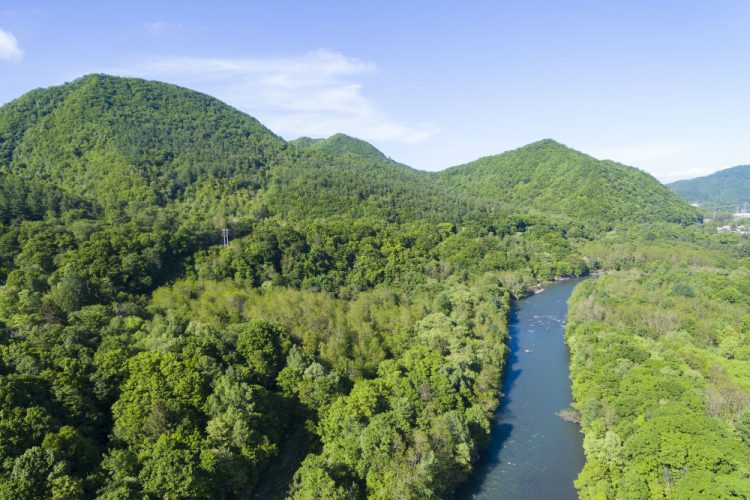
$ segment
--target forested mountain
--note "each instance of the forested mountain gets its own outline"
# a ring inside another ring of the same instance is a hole
[[[164,204],[165,200],[177,198],[189,185],[215,177],[232,177],[245,184],[257,184],[264,166],[284,147],[284,142],[254,119],[208,96],[169,84],[111,77],[104,75],[90,75],[63,86],[33,91],[3,107],[0,113],[0,158],[4,171],[39,180],[48,180],[69,191],[81,193],[102,206],[124,206],[124,202],[141,201],[147,204]]]
[[[0,497],[35,498],[247,498],[251,496],[311,498],[442,498],[469,474],[486,440],[504,361],[509,301],[554,276],[586,273],[599,265],[597,255],[582,256],[580,245],[625,222],[692,222],[694,211],[645,173],[609,162],[601,162],[548,141],[437,174],[420,172],[390,160],[367,143],[343,135],[286,143],[252,118],[208,96],[167,84],[93,74],[62,86],[35,90],[0,109]],[[222,229],[229,230],[230,245],[222,245]]]
[[[480,159],[470,163],[445,170],[438,175],[444,183],[461,189],[473,196],[500,201],[506,206],[516,210],[527,208],[540,212],[562,214],[597,228],[605,229],[619,223],[666,221],[685,224],[698,220],[697,213],[647,173],[610,161],[601,161],[573,150],[551,140],[543,140],[512,151]]]
[[[673,182],[667,186],[687,201],[691,203],[699,203],[706,206],[734,210],[741,208],[746,204],[750,203],[750,165],[744,165],[725,169],[707,176]]]
[[[92,75],[63,86],[34,91],[0,108],[2,214],[0,235],[0,497],[246,497],[255,490],[266,496],[444,496],[469,472],[487,434],[502,366],[509,292],[520,294],[541,279],[588,269],[562,234],[572,229],[539,217],[520,217],[430,182],[429,176],[386,159],[355,140],[338,136],[330,150],[289,146],[250,117],[204,95],[156,82]],[[232,245],[220,247],[222,228],[228,229]]]
[[[377,160],[388,160],[386,156],[376,148],[365,141],[339,133],[332,136],[326,139],[313,139],[306,137],[300,138],[289,142],[297,147],[306,148],[331,154],[331,155],[338,156],[348,153],[362,157]]]

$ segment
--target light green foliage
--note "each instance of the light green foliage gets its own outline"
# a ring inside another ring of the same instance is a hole
[[[745,357],[749,343],[743,320],[749,309],[750,289],[743,270],[746,263],[731,257],[731,252],[706,250],[712,243],[699,247],[683,240],[678,249],[657,240],[650,243],[642,240],[636,249],[640,256],[612,261],[629,269],[612,272],[578,286],[572,298],[567,337],[571,352],[571,372],[576,407],[580,411],[587,462],[576,483],[582,498],[632,498],[657,497],[680,498],[721,498],[746,497],[750,492],[750,447],[743,443],[750,400],[750,357]],[[627,252],[621,243],[612,242],[622,252]]]
[[[483,308],[482,293],[494,294],[491,289],[472,290],[459,285],[448,290],[453,311],[450,317],[438,311],[426,316],[416,325],[415,340],[399,357],[380,362],[376,378],[357,381],[347,396],[336,400],[324,414],[320,424],[320,436],[323,446],[321,455],[307,457],[291,491],[296,498],[309,497],[308,481],[324,478],[334,469],[345,485],[355,485],[373,498],[440,498],[449,492],[457,480],[465,478],[488,433],[489,427],[488,417],[496,404],[498,377],[503,358],[504,323],[494,323],[493,318],[500,318],[507,303],[500,303],[497,310]]]

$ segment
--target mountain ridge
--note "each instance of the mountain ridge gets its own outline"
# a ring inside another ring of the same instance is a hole
[[[5,171],[29,178],[40,177],[52,180],[72,191],[82,190],[102,205],[112,204],[112,189],[122,189],[132,193],[134,200],[150,190],[149,201],[174,198],[196,180],[204,176],[247,175],[264,165],[285,145],[284,141],[252,117],[210,96],[171,84],[138,79],[91,74],[60,86],[35,90],[14,100],[0,108],[0,165]]]
[[[469,163],[449,168],[436,174],[445,182],[453,183],[474,196],[505,199],[512,206],[563,214],[575,219],[589,219],[593,216],[599,217],[606,227],[622,221],[641,222],[658,219],[685,224],[700,221],[698,214],[648,173],[610,160],[599,160],[550,139],[544,139],[507,152],[481,158]]]
[[[103,206],[124,206],[125,200],[159,204],[182,197],[214,178],[224,183],[231,179],[254,190],[262,189],[279,172],[304,176],[310,173],[294,167],[303,161],[340,164],[338,169],[317,172],[326,179],[309,179],[305,182],[316,184],[348,205],[376,194],[375,204],[386,202],[388,192],[402,191],[401,203],[414,198],[453,197],[464,198],[463,204],[489,204],[502,211],[547,213],[584,221],[593,228],[606,229],[618,223],[660,220],[685,224],[700,220],[696,213],[647,173],[610,161],[601,161],[548,138],[438,172],[423,172],[391,160],[366,141],[339,133],[325,139],[302,138],[286,142],[260,123],[257,119],[205,94],[171,84],[140,79],[91,74],[60,86],[34,90],[0,108],[0,169],[14,175],[48,180],[71,192],[81,191],[91,200]],[[305,156],[305,151],[326,155],[329,159]],[[350,178],[345,182],[328,182],[338,175]],[[406,191],[396,185],[396,181],[411,187]],[[325,202],[322,194],[313,194],[319,202]],[[367,191],[360,188],[364,183],[373,186]],[[430,211],[428,205],[414,210]],[[336,185],[338,192],[326,187]]]
[[[333,155],[348,154],[352,154],[367,158],[381,160],[389,160],[386,155],[369,143],[361,139],[356,138],[343,133],[337,133],[325,139],[314,139],[307,137],[303,137],[290,141],[289,144],[299,147],[325,152]]]
[[[510,301],[559,276],[583,275],[600,267],[602,253],[626,266],[639,261],[628,251],[600,249],[633,234],[683,231],[665,222],[694,222],[694,210],[650,176],[611,162],[601,162],[548,139],[441,173],[422,172],[390,160],[363,141],[345,135],[287,143],[250,116],[204,94],[164,83],[92,74],[71,84],[32,92],[0,108],[0,395],[0,444],[0,481],[1,498],[214,498],[276,497],[311,498],[448,498],[471,472],[487,441],[507,352]],[[734,302],[739,291],[729,289],[725,295]]]
[[[733,167],[726,168],[705,176],[681,180],[667,184],[668,188],[675,192],[688,202],[728,209],[736,207],[732,206],[750,203],[750,165],[738,165]]]

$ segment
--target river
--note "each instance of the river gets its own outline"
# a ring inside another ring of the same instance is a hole
[[[473,474],[456,496],[460,499],[575,499],[577,495],[572,483],[584,465],[582,436],[577,425],[563,420],[555,414],[570,405],[572,398],[569,377],[569,354],[564,339],[564,330],[567,313],[567,300],[580,279],[574,279],[549,285],[544,292],[515,302],[510,317],[510,353],[503,377],[501,403],[491,428],[491,440]]]

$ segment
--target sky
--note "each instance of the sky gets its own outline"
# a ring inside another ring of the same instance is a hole
[[[646,170],[664,182],[704,175],[726,167],[750,163],[750,1],[642,1],[365,1],[331,2],[274,0],[234,2],[142,1],[114,2],[3,0],[0,4],[0,103],[7,102],[34,88],[60,84],[89,73],[106,73],[167,81],[208,93],[253,116],[287,140],[301,136],[324,137],[341,132],[367,140],[393,159],[422,170],[439,170],[549,137],[600,159],[611,159]]]

